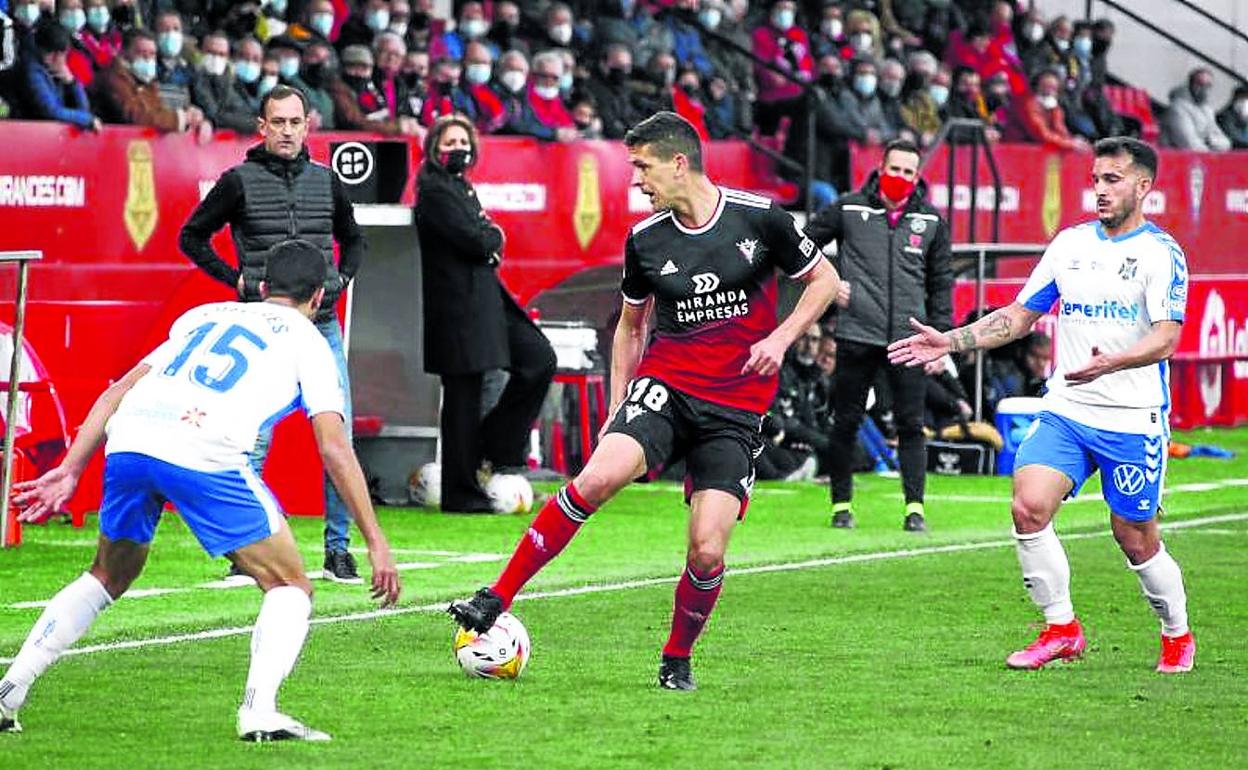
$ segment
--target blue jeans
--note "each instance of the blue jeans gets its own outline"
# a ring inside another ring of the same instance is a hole
[[[324,542],[326,551],[346,551],[349,544],[350,514],[327,473],[324,477],[325,513]],[[328,341],[337,366],[339,381],[345,397],[345,428],[349,443],[352,438],[352,410],[350,386],[340,327],[335,317],[326,321],[315,323],[318,329]],[[257,475],[261,474],[272,440],[272,426],[259,434],[253,451],[250,457],[250,463]]]

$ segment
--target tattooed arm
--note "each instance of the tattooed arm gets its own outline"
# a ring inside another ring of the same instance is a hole
[[[1043,313],[1034,311],[1016,302],[997,310],[972,323],[944,333],[911,319],[911,324],[917,333],[912,336],[892,343],[888,348],[890,362],[897,364],[918,365],[937,359],[946,354],[999,347],[1026,334],[1035,322]]]

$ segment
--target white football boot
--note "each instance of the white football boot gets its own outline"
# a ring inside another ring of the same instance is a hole
[[[260,712],[250,709],[240,709],[238,713],[237,729],[240,740],[251,742],[264,742],[286,740],[297,740],[317,742],[331,741],[331,736],[326,733],[313,729],[286,715],[276,712]]]

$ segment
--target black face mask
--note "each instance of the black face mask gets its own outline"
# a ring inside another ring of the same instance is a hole
[[[430,18],[428,13],[420,11],[413,11],[410,16],[409,23],[412,28],[423,30],[429,26]]]
[[[698,89],[697,85],[690,83],[683,83],[678,86],[687,96],[692,97],[696,96]]]
[[[436,81],[433,86],[439,94],[445,96],[450,94],[454,88],[454,83],[447,81]]]
[[[818,84],[825,89],[831,91],[839,90],[841,84],[841,80],[838,76],[831,74],[824,74],[819,77]]]
[[[1092,52],[1094,56],[1099,56],[1105,54],[1111,46],[1112,40],[1099,38],[1094,37],[1092,44]]]
[[[440,154],[439,160],[445,169],[450,173],[454,175],[462,174],[467,168],[470,157],[470,150],[454,150]]]
[[[304,67],[303,74],[303,79],[311,85],[320,86],[330,81],[335,73],[335,68],[327,62],[316,62],[318,63],[309,64]]]
[[[230,20],[225,26],[226,32],[234,39],[238,39],[246,37],[253,34],[258,21],[258,15],[254,12],[249,11]]]
[[[415,94],[424,96],[425,91],[425,85],[426,81],[424,77],[417,73],[410,73],[403,76],[406,85],[409,91]]]
[[[607,72],[607,81],[612,85],[623,85],[627,80],[630,73],[623,68],[617,67],[610,67]]]
[[[118,6],[111,11],[111,16],[117,25],[123,27],[130,26],[134,20],[134,10],[132,6]]]
[[[343,74],[342,80],[355,91],[360,92],[364,91],[371,82],[370,78],[353,75],[347,75]]]

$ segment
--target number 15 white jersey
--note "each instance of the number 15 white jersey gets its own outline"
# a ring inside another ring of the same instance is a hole
[[[1083,385],[1067,385],[1064,374],[1087,365],[1094,347],[1107,354],[1127,350],[1148,334],[1155,322],[1184,320],[1188,275],[1184,252],[1170,235],[1148,221],[1134,231],[1110,238],[1097,221],[1064,229],[1052,241],[1016,300],[1036,312],[1046,312],[1057,302],[1057,362],[1044,399],[1049,410],[1099,430],[1155,434],[1166,430],[1170,400],[1167,362],[1117,371]]]
[[[261,429],[270,426],[300,406],[310,416],[325,412],[344,413],[344,394],[329,344],[315,326],[295,308],[268,302],[249,303],[223,302],[194,307],[177,319],[171,327],[169,339],[142,360],[152,368],[128,392],[107,425],[106,453],[137,452],[193,470],[212,471],[243,467]]]

